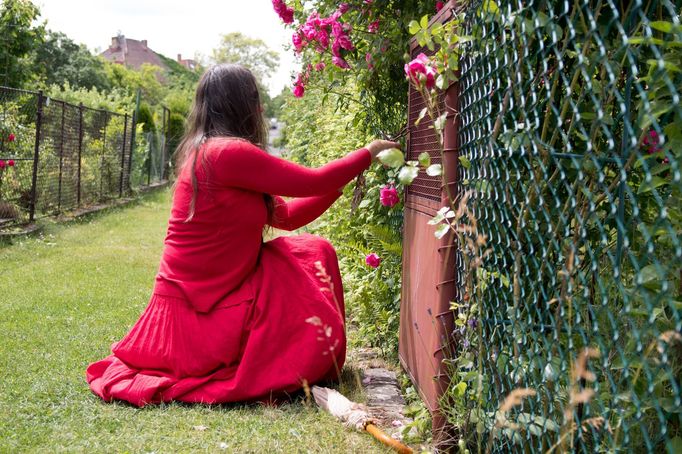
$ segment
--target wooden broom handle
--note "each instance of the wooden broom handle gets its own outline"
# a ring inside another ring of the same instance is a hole
[[[366,431],[382,443],[388,446],[393,449],[397,452],[401,454],[412,454],[413,450],[409,447],[398,441],[390,437],[373,424],[367,424],[365,428]]]

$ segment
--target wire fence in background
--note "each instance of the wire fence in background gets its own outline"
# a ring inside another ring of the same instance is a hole
[[[682,161],[682,31],[679,6],[669,1],[619,2],[608,0],[581,0],[569,2],[527,2],[504,0],[475,2],[467,7],[467,35],[474,37],[462,61],[459,87],[460,193],[469,190],[479,231],[486,235],[490,254],[477,271],[480,317],[461,331],[480,325],[482,334],[460,343],[458,367],[453,373],[454,385],[462,381],[477,389],[477,368],[481,366],[483,393],[480,403],[470,399],[469,410],[484,446],[489,440],[493,452],[682,452],[682,347],[679,341],[682,328],[682,185],[679,168]],[[521,388],[530,389],[522,404],[502,406],[507,396]],[[458,272],[461,280],[470,272],[460,258]],[[478,341],[484,354],[481,365],[473,352]],[[466,307],[464,285],[462,281],[459,304]],[[462,413],[452,413],[450,417],[456,425]]]
[[[49,98],[39,92],[0,87],[0,229],[32,221],[37,218],[54,215],[105,202],[128,195],[132,190],[161,182],[167,177],[168,152],[165,142],[166,121],[161,131],[147,134],[134,135],[135,123],[132,115],[93,109]],[[164,106],[163,119],[169,116]]]

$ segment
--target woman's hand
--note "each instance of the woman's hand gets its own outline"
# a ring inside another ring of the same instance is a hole
[[[398,148],[399,150],[400,144],[395,142],[384,140],[375,140],[365,147],[365,148],[369,150],[372,157],[372,161],[377,161],[377,156],[380,152],[389,149]]]

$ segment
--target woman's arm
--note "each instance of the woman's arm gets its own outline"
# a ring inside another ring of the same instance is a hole
[[[215,163],[211,172],[220,184],[269,194],[296,197],[327,196],[349,182],[371,164],[373,155],[367,147],[354,151],[319,168],[310,168],[276,157],[245,141],[232,140],[216,142],[210,145],[221,147],[211,154],[215,156]]]
[[[283,230],[292,231],[304,226],[315,220],[327,210],[342,194],[341,190],[337,190],[325,195],[295,199],[288,202],[278,196],[274,196],[275,209],[273,214],[273,218],[270,224],[274,227]]]

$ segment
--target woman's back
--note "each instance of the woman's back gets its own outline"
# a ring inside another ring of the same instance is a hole
[[[191,176],[191,165],[186,165],[179,174],[175,190],[164,250],[157,278],[156,293],[186,298],[200,311],[206,311],[238,286],[255,269],[262,240],[262,232],[267,220],[267,210],[262,193],[232,186],[216,177],[221,173],[214,168],[218,164],[217,155],[229,147],[240,148],[240,142],[209,141],[201,149],[202,160],[195,165],[198,188],[193,218],[187,222],[193,191]]]

